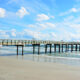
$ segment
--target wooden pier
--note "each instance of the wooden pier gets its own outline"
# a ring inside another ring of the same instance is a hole
[[[26,46],[26,45],[32,45],[33,46],[33,54],[35,54],[35,48],[37,46],[38,47],[38,56],[40,54],[40,45],[44,45],[45,46],[45,55],[47,53],[47,50],[49,46],[49,52],[51,54],[52,53],[52,46],[54,46],[54,51],[55,53],[58,51],[60,53],[60,52],[67,52],[67,51],[70,51],[73,52],[73,51],[80,51],[80,42],[48,41],[47,39],[45,42],[44,40],[12,40],[12,39],[0,39],[0,45],[3,45],[3,46],[16,46],[17,49],[17,55],[18,55],[18,49],[19,47],[22,47],[22,55],[24,54],[23,52],[25,51],[23,50],[25,45]],[[64,50],[63,48],[65,48],[65,51]],[[58,50],[57,50],[58,49]]]

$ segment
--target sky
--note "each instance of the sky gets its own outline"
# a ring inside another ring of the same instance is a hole
[[[27,39],[32,40],[30,39],[43,40],[47,40],[62,41],[60,40],[67,41],[80,41],[80,0],[0,0],[0,39]]]

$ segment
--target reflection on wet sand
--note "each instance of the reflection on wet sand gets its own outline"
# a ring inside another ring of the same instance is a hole
[[[79,58],[75,58],[63,57],[57,57],[45,55],[37,55],[33,54],[35,55],[31,54],[32,55],[28,55],[20,56],[22,55],[14,57],[20,60],[29,60],[37,62],[47,62],[58,63],[72,65],[76,65],[80,66],[80,59]]]

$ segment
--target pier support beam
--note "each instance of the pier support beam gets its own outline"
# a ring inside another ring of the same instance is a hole
[[[52,51],[52,44],[47,44],[45,46],[45,53],[47,53],[47,46],[49,45],[50,47],[50,54]]]
[[[40,44],[33,44],[33,55],[35,52],[35,46],[38,46],[38,56],[40,53]]]
[[[45,46],[45,55],[47,52],[47,43]]]
[[[67,49],[69,52],[69,44],[67,44]]]
[[[18,45],[17,47],[17,56],[18,54]]]
[[[66,50],[65,50],[67,53],[68,49],[68,45],[66,43],[65,46]]]
[[[80,50],[80,43],[79,45],[79,52]]]
[[[56,54],[56,44],[54,44],[54,51]]]
[[[71,44],[71,53],[73,50],[73,44]]]
[[[4,44],[4,40],[2,40],[2,46]]]
[[[8,39],[7,41],[7,47],[8,45]]]
[[[12,44],[12,39],[11,41],[11,46]]]
[[[23,55],[23,45],[22,47],[22,57]]]
[[[63,43],[62,45],[62,53],[63,51]]]
[[[33,43],[33,55],[35,52],[35,45]]]
[[[77,51],[77,43],[75,46],[75,51]]]
[[[52,53],[52,44],[50,44],[50,53]]]
[[[15,41],[15,46],[16,44],[16,39]]]
[[[40,43],[38,46],[38,56],[40,53]]]
[[[60,44],[58,44],[59,48],[59,54],[60,52]]]
[[[18,56],[18,52],[19,46],[21,46],[22,48],[22,57],[23,55],[23,48],[25,46],[21,45],[15,45],[17,46],[17,54]]]

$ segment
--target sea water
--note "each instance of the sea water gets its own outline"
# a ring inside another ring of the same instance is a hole
[[[17,55],[17,47],[15,46],[3,46],[1,47],[0,48],[0,56],[6,56],[10,58],[14,58],[28,60],[36,61],[43,62],[49,62],[58,63],[72,65],[76,66],[80,66],[80,52],[79,51],[75,52],[77,51],[70,52],[72,51],[65,52],[65,48],[63,48],[64,52],[62,53],[58,53],[58,47],[57,49],[57,53],[54,53],[54,47],[52,47],[52,53],[51,54],[49,53],[50,47],[48,47],[46,55],[45,52],[45,46],[41,46],[40,49],[40,55],[38,55],[38,47],[35,48],[35,52],[36,51],[34,55],[33,54],[33,47],[32,46],[28,46],[24,47],[24,56],[21,56],[22,52],[22,47],[19,47],[19,54],[17,57],[16,53]]]

